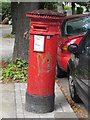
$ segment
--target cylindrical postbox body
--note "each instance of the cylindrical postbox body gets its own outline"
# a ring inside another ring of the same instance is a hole
[[[50,112],[54,110],[54,99],[55,95],[54,94],[55,76],[56,61],[57,53],[57,42],[59,33],[60,19],[63,15],[56,12],[54,12],[46,10],[37,10],[39,11],[34,11],[30,13],[28,13],[25,15],[31,19],[30,39],[29,53],[28,70],[28,78],[27,85],[26,100],[26,104],[25,106],[27,111],[33,112],[40,113]]]

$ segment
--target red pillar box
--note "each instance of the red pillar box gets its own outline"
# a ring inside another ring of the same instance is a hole
[[[27,111],[32,112],[41,113],[50,112],[54,110],[54,99],[55,95],[54,94],[55,76],[56,61],[57,51],[57,43],[59,31],[60,21],[61,17],[65,17],[62,14],[48,10],[37,10],[26,14],[26,16],[30,18],[31,20],[30,39],[29,53],[28,70],[28,78],[27,85],[26,100],[25,107]]]

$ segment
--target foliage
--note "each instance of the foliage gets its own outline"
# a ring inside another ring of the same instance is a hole
[[[41,2],[39,5],[39,9],[43,9],[52,10],[56,10],[57,12],[57,7],[58,3],[56,2]]]
[[[66,5],[64,6],[64,10],[68,10],[72,8],[71,7]]]
[[[15,34],[7,34],[3,36],[5,37],[3,38],[15,38]]]
[[[2,1],[5,2],[11,2],[11,0],[0,0],[1,3]]]
[[[11,18],[11,3],[9,2],[2,2],[2,20],[7,16],[10,20]]]
[[[45,9],[50,10],[56,10],[57,12],[57,7],[58,3],[56,2],[46,2],[44,6]]]
[[[79,4],[81,6],[85,6],[87,9],[88,11],[90,8],[90,1],[88,2],[77,2],[77,4]]]
[[[39,2],[38,10],[39,9],[44,9],[45,2]]]
[[[1,66],[2,74],[2,79],[1,77],[2,81],[3,82],[5,83],[9,81],[14,81],[23,82],[27,81],[28,70],[28,66],[26,62],[26,61],[23,60],[22,62],[20,58],[17,58],[15,63],[6,63],[3,61]]]
[[[78,14],[82,14],[83,13],[83,9],[80,5],[80,7],[77,7],[76,13]]]

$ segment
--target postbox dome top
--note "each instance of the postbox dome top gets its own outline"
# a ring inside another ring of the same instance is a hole
[[[48,19],[46,18],[51,19],[61,19],[59,18],[64,17],[64,14],[54,11],[50,10],[43,10],[39,9],[41,10],[33,10],[33,11],[26,14],[27,17],[34,18],[43,18],[46,19],[44,18]]]

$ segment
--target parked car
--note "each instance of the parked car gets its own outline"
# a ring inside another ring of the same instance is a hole
[[[74,43],[78,45],[80,41],[87,31],[89,28],[90,30],[90,14],[78,14],[80,15],[75,15],[64,17],[61,22],[60,30],[60,34],[58,42],[57,57],[57,67],[56,71],[57,77],[64,77],[67,71],[67,64],[69,60],[71,55],[67,50],[67,49],[69,45]]]
[[[68,68],[67,72],[69,84],[70,93],[72,100],[76,101],[74,102],[79,102],[81,100],[83,101],[89,110],[90,110],[90,29],[87,34],[83,37],[78,46],[77,44],[72,44],[68,46],[68,50],[71,54],[72,52],[71,57],[67,65],[67,70]]]

